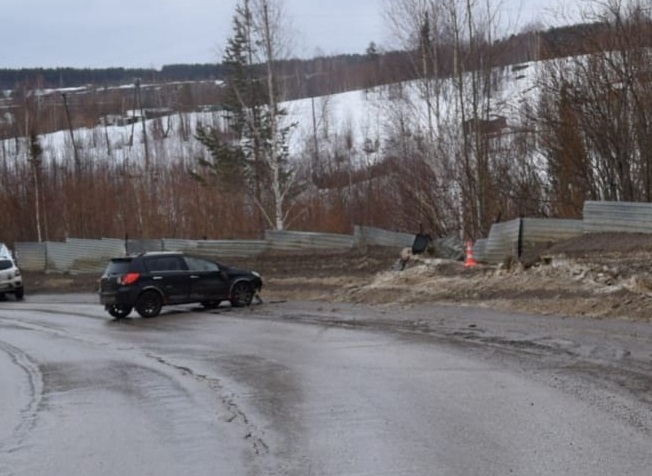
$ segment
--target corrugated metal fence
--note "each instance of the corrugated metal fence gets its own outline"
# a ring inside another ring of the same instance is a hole
[[[73,273],[92,272],[101,272],[111,257],[131,255],[149,251],[181,251],[223,259],[237,257],[252,257],[268,250],[279,251],[297,251],[314,249],[345,250],[361,245],[361,238],[365,236],[365,244],[370,245],[403,247],[412,245],[414,235],[399,233],[364,227],[356,227],[355,235],[288,231],[267,231],[264,240],[201,240],[165,239],[135,240],[104,239],[100,240],[69,239],[64,242],[21,242],[15,243],[15,250],[20,266],[27,271],[69,272]]]
[[[414,234],[403,233],[399,232],[394,232],[372,227],[354,226],[354,235],[356,236],[358,243],[362,245],[379,246],[397,246],[402,248],[412,246],[415,238]]]
[[[499,263],[510,257],[518,258],[529,254],[544,245],[548,245],[557,241],[574,237],[584,233],[583,220],[541,219],[524,218],[495,224],[491,227],[488,239],[477,240],[473,248],[476,260],[489,263]]]
[[[487,239],[478,240],[474,246],[474,254],[477,260],[493,263],[498,263],[509,257],[519,257],[519,233],[521,240],[521,256],[543,245],[570,238],[586,233],[603,233],[610,232],[633,233],[652,233],[652,203],[593,201],[586,201],[583,208],[583,220],[536,219],[526,218],[522,219],[522,227],[519,232],[520,220],[497,224],[493,226]]]
[[[276,251],[293,251],[309,249],[349,249],[355,246],[357,243],[355,236],[351,235],[308,232],[284,231],[268,230],[265,234],[266,241],[268,245],[268,249]]]
[[[593,233],[598,232],[629,232],[652,233],[652,204],[648,203],[616,202],[586,201],[583,208],[584,231]]]
[[[28,242],[15,244],[15,253],[20,267],[25,270],[42,271],[67,272],[71,271],[80,272],[90,272],[103,269],[109,258],[125,254],[123,241],[116,239],[89,240],[85,239],[69,239],[64,242],[48,242],[38,243]]]
[[[15,243],[15,252],[21,267],[26,270],[37,271],[73,272],[100,272],[111,257],[150,251],[182,251],[223,258],[254,256],[268,250],[281,251],[294,251],[314,249],[344,250],[366,245],[403,248],[413,245],[415,235],[384,230],[371,227],[356,226],[353,235],[288,231],[267,231],[264,240],[183,240],[179,239],[135,240],[102,239],[98,240],[69,239],[64,242],[47,242],[43,243],[25,242]],[[476,240],[473,249],[476,260],[489,263],[499,263],[510,257],[518,258],[545,245],[585,233],[616,232],[633,232],[652,233],[652,204],[643,203],[586,201],[583,220],[538,219],[525,218],[492,225],[488,238]]]

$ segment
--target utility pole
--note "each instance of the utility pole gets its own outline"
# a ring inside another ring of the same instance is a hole
[[[310,87],[310,83],[312,82],[312,78],[318,75],[320,73],[314,73],[312,74],[307,74],[304,76],[306,81],[307,87],[305,85],[306,94],[310,96],[311,105],[312,127],[312,132],[314,151],[314,155],[313,159],[315,166],[319,163],[320,159],[319,154],[319,149],[317,127],[317,122],[315,104],[315,88]]]
[[[82,184],[82,173],[80,160],[74,137],[73,129],[69,110],[67,101],[67,97],[65,93],[62,93],[63,102],[67,120],[73,149],[73,153],[75,165],[75,177],[77,192],[81,194]],[[78,211],[78,218],[79,224],[82,228],[82,235],[86,237],[86,228],[87,224],[85,218],[84,208],[82,203],[77,203]]]
[[[314,157],[315,163],[319,163],[319,147],[318,142],[317,125],[315,107],[315,100],[314,96],[311,96],[311,104],[312,124],[313,132],[314,152],[315,156]]]
[[[75,141],[74,136],[69,109],[67,101],[67,97],[66,93],[62,93],[63,102],[67,120],[69,132],[71,138],[73,150],[73,154],[75,163],[75,170],[78,175],[80,171],[80,162],[78,153]]]
[[[145,153],[145,171],[147,172],[149,169],[149,155],[147,135],[146,124],[146,120],[142,103],[141,90],[141,83],[139,77],[135,82],[136,92],[136,96],[141,119],[143,134],[144,145]]]

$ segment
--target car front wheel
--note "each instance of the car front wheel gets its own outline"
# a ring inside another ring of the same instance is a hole
[[[155,291],[146,291],[138,297],[135,307],[139,315],[144,318],[152,318],[158,316],[161,310],[163,303],[161,295]]]
[[[24,288],[22,287],[16,289],[14,294],[16,300],[23,300],[24,296]]]
[[[254,292],[252,287],[249,283],[243,282],[239,282],[232,288],[230,303],[235,307],[241,307],[246,306],[251,304],[253,298]]]

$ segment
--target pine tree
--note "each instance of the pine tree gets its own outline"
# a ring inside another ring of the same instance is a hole
[[[290,189],[293,185],[294,171],[289,161],[288,136],[296,124],[286,124],[286,112],[280,105],[279,86],[275,69],[277,60],[271,32],[276,25],[271,24],[269,13],[270,4],[269,0],[257,0],[252,10],[251,0],[245,0],[237,6],[233,21],[233,35],[229,38],[223,59],[226,74],[223,110],[228,122],[227,131],[211,126],[198,126],[196,137],[210,152],[210,160],[200,159],[199,164],[221,183],[244,184],[261,213],[261,226],[271,226],[276,229],[284,229],[286,214],[284,207]]]

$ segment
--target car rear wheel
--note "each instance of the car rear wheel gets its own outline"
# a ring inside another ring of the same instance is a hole
[[[235,307],[241,307],[246,306],[251,304],[253,298],[254,292],[252,286],[248,283],[244,282],[236,283],[232,290],[230,302]]]
[[[107,312],[112,316],[116,318],[125,318],[131,313],[132,309],[131,307],[119,305],[111,305],[106,308]]]
[[[139,315],[145,318],[152,318],[158,316],[161,310],[163,303],[161,295],[155,291],[146,291],[138,297],[135,308]]]

